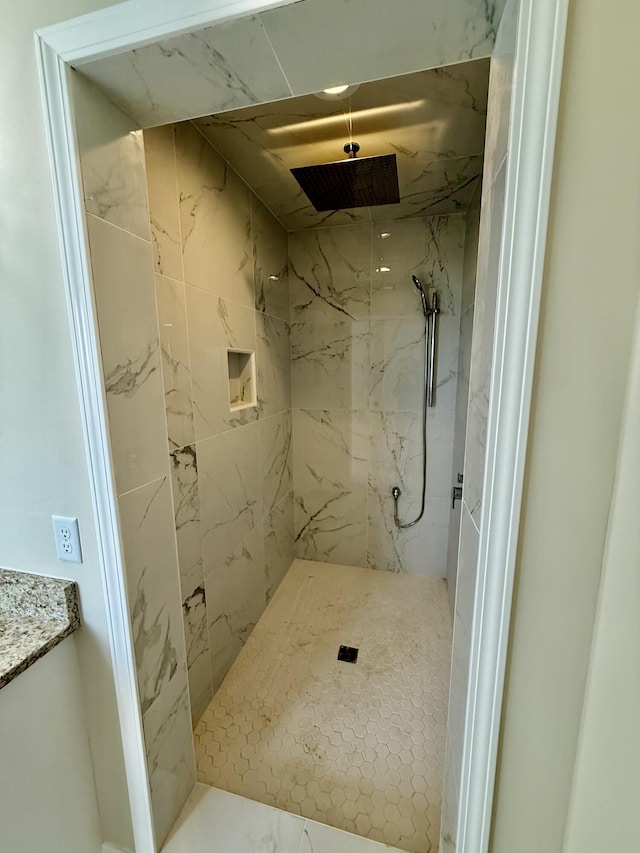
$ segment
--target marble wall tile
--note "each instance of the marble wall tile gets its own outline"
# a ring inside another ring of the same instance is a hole
[[[162,697],[172,681],[179,680],[186,689],[186,666],[173,518],[173,511],[169,479],[168,475],[120,496],[119,511],[128,590],[141,709],[144,715],[152,705]]]
[[[367,490],[369,450],[369,414],[365,411],[341,410],[330,411],[317,409],[297,409],[293,411],[294,434],[294,452],[295,487],[298,492],[304,493],[315,490],[344,491]]]
[[[87,219],[94,289],[96,304],[114,470],[118,493],[126,492],[161,476],[166,470],[167,446],[161,361],[157,324],[151,248],[149,243],[89,214]]]
[[[176,680],[165,693],[143,716],[143,723],[156,843],[158,848],[162,846],[196,783],[188,689]]]
[[[316,409],[365,409],[368,404],[369,370],[369,321],[294,323],[291,329],[292,389],[292,403],[295,408]]]
[[[417,495],[422,488],[423,444],[422,412],[385,412],[370,412],[370,431],[371,438],[369,464],[369,489],[387,498],[393,486],[398,485],[403,493]],[[427,411],[427,497],[449,499],[451,494],[451,471],[454,430],[454,413],[432,408]]]
[[[204,712],[213,695],[211,677],[209,643],[205,586],[203,582],[200,586],[196,587],[190,595],[183,600],[183,620],[185,635],[191,715],[192,722],[196,723]]]
[[[301,558],[355,566],[366,566],[367,514],[367,495],[362,492],[332,491],[311,491],[304,493],[296,491],[294,514],[296,549],[296,556]]]
[[[157,308],[162,361],[162,371],[165,399],[165,406],[169,447],[170,451],[192,443],[195,439],[191,395],[191,375],[185,299],[185,287],[182,282],[156,274],[155,279]]]
[[[397,50],[397,43],[391,40],[388,49],[380,41],[380,33],[398,31],[398,10],[391,4],[376,5],[376,15],[371,15],[368,0],[354,0],[346,5],[339,0],[325,0],[320,4],[301,2],[263,13],[261,17],[294,94],[319,91],[327,86],[345,81],[371,80],[406,73],[409,67],[418,69],[449,65],[466,59],[490,55],[504,1],[478,2],[467,0],[454,6],[446,0],[435,0],[426,5],[420,0],[410,0],[403,4],[402,19],[412,23],[403,33],[402,51]],[[353,33],[358,33],[358,43],[378,45],[378,49],[366,53],[354,49]],[[331,64],[328,72],[325,53],[317,50],[318,43],[331,43]]]
[[[249,17],[183,35],[100,60],[83,66],[82,73],[94,81],[116,103],[129,112],[145,127],[186,120],[198,116],[289,97],[291,92],[258,17]],[[132,85],[126,86],[125,79]]]
[[[233,411],[230,408],[229,395],[227,349],[232,348],[256,351],[255,313],[252,309],[195,288],[186,286],[186,301],[191,367],[192,396],[195,437],[198,441],[234,427],[258,420],[258,407],[250,407]]]
[[[142,135],[134,121],[111,103],[90,83],[76,72],[71,71],[72,93],[79,147],[85,206],[86,211],[129,232],[148,240],[150,236],[144,156]]]
[[[171,478],[175,518],[175,525],[180,576],[181,598],[182,602],[198,587],[202,585],[204,577],[201,537],[200,506],[196,445],[190,445],[175,451],[170,456]]]
[[[424,517],[418,524],[406,530],[398,530],[393,522],[394,503],[389,490],[388,494],[369,493],[368,508],[368,547],[367,560],[370,568],[387,571],[429,577],[444,577],[446,569],[446,557],[448,536],[449,506],[448,500],[427,497]],[[420,495],[403,494],[399,499],[398,510],[401,521],[413,520],[420,511]]]
[[[483,194],[483,212],[480,225],[477,284],[474,313],[465,453],[465,473],[464,496],[476,525],[480,525],[486,449],[486,438],[491,377],[497,291],[497,284],[504,204],[506,164],[504,164],[493,185],[485,187]]]
[[[255,303],[255,309],[288,321],[290,316],[289,299],[288,240],[288,234],[279,222],[261,201],[252,192],[252,227]]]
[[[265,590],[266,602],[270,601],[295,558],[294,521],[294,510],[293,491],[290,491],[271,511],[265,518],[264,529],[265,564]]]
[[[258,409],[261,417],[267,417],[291,409],[291,376],[290,333],[289,324],[267,314],[257,313],[256,317],[258,397]]]
[[[411,280],[411,275],[417,275],[430,295],[434,289],[438,292],[441,316],[455,316],[459,315],[465,231],[465,218],[461,215],[376,223],[373,229],[373,273],[371,304],[372,316],[421,316],[420,297]]]
[[[370,405],[372,410],[395,411],[416,411],[422,408],[424,381],[424,343],[425,327],[424,318],[420,316],[397,319],[376,319],[371,321],[371,348]],[[454,411],[455,405],[458,356],[459,319],[455,317],[439,316],[436,329],[436,356],[434,372],[434,404],[442,410]]]
[[[254,307],[253,268],[251,237],[251,206],[249,189],[234,171],[191,123],[176,125],[176,152],[184,278],[186,283],[250,307]]]
[[[322,228],[292,233],[289,240],[291,311],[292,320],[301,322],[354,320],[369,317],[371,292],[371,225],[366,224],[340,228]]]
[[[469,380],[474,313],[480,210],[480,193],[478,192],[465,220],[466,228],[462,285],[462,305],[460,321],[458,373],[456,391],[456,406],[454,428],[454,439],[451,474],[451,484],[457,484],[457,474],[464,474],[465,442],[469,393]],[[452,615],[455,593],[460,523],[460,503],[456,503],[451,509],[447,558],[447,585]]]
[[[263,508],[258,423],[229,431],[198,443],[198,480],[200,499],[203,552],[205,576],[210,575],[216,565],[230,557],[238,546],[263,518]]]
[[[266,606],[265,583],[264,532],[260,523],[239,543],[224,556],[219,555],[206,577],[205,584],[208,599],[209,640],[213,689],[217,689]]]
[[[479,534],[465,504],[462,510],[460,541],[454,619],[454,633],[447,731],[448,743],[452,758],[452,768],[456,789],[459,790],[461,770],[465,712],[468,684],[471,638],[479,543]]]
[[[445,768],[443,788],[443,796],[440,839],[440,853],[456,853],[457,823],[459,808],[458,803],[458,794],[455,785],[450,750],[446,747],[445,756]]]
[[[292,417],[290,411],[286,411],[274,416],[259,420],[260,438],[260,459],[262,490],[265,515],[269,513],[282,498],[291,491],[292,485],[293,456],[292,437]]]
[[[154,254],[155,269],[157,273],[182,281],[183,277],[182,256],[175,148],[175,130],[172,124],[145,130],[143,135],[151,232]]]

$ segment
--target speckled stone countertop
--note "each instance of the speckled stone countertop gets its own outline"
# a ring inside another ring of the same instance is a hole
[[[0,689],[7,684],[80,626],[79,600],[76,582],[8,570],[0,568]]]

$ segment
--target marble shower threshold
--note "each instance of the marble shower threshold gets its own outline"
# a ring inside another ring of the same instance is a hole
[[[438,851],[452,629],[445,580],[405,576],[365,569],[296,559],[278,590],[194,731],[198,782],[365,839],[413,853],[434,853]],[[338,660],[340,645],[359,649],[356,663]],[[294,852],[306,849],[286,846]]]

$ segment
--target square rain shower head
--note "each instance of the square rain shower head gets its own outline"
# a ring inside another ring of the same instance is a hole
[[[391,154],[361,158],[353,158],[324,164],[293,168],[291,172],[310,201],[318,212],[360,207],[392,204],[400,202],[396,157],[395,153]]]

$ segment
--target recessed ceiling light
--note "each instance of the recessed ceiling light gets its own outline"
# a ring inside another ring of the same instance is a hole
[[[280,278],[276,275],[269,275],[269,280],[274,281],[280,280],[278,279]]]
[[[383,232],[379,234],[379,236],[381,239],[385,239],[391,236],[391,233],[389,232]]]
[[[333,101],[338,100],[342,100],[350,96],[356,92],[360,85],[341,84],[327,88],[320,92],[316,93],[316,97],[325,100]]]
[[[389,272],[391,271],[389,267],[385,266],[382,266],[378,268],[377,267],[376,272],[383,273]]]

